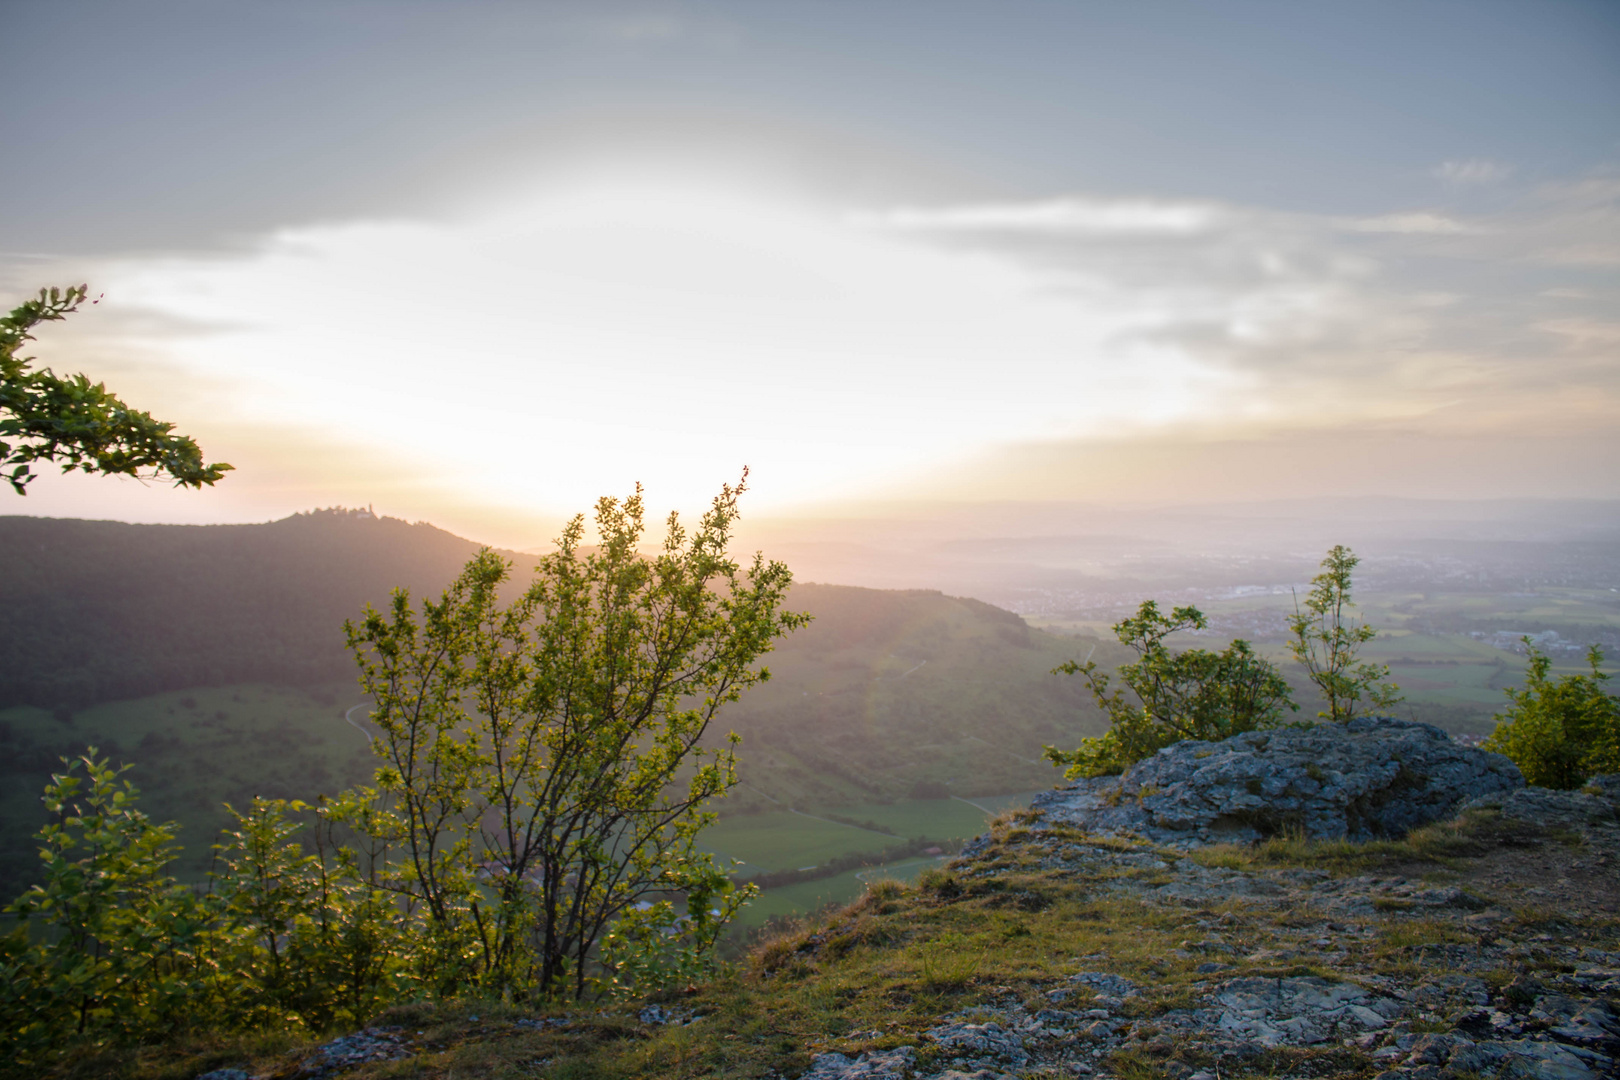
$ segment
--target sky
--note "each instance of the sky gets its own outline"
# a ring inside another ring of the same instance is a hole
[[[517,549],[543,545],[561,518],[644,482],[652,506],[693,509],[748,466],[752,511],[796,520],[973,502],[1170,502],[1346,496],[1445,499],[1620,496],[1620,5],[1600,2],[794,3],[31,2],[0,2],[0,38],[10,43],[0,134],[9,150],[0,206],[0,292],[18,302],[42,285],[88,282],[99,303],[41,331],[30,352],[56,371],[83,371],[190,435],[237,471],[202,493],[116,479],[46,475],[0,512],[150,521],[261,521],[320,505],[362,505]]]

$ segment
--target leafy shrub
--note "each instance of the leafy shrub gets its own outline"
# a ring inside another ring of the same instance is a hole
[[[376,787],[356,793],[355,828],[391,853],[379,866],[379,883],[425,920],[421,972],[436,996],[475,992],[518,999],[647,989],[692,978],[726,922],[756,889],[735,886],[696,838],[716,817],[707,805],[736,783],[734,734],[710,748],[702,742],[718,709],[770,674],[756,663],[779,636],[809,621],[780,607],[792,576],[784,565],[758,556],[745,568],[726,553],[743,485],[725,487],[689,534],[672,514],[659,552],[644,556],[643,496],[598,500],[595,547],[585,549],[583,516],[569,521],[554,552],[541,559],[527,591],[507,605],[499,598],[511,566],[488,548],[475,557],[438,601],[424,600],[417,614],[406,591],[396,591],[388,609],[345,626],[378,727]],[[687,911],[679,915],[670,897],[685,897]]]
[[[335,844],[331,835],[345,808],[342,802],[311,807],[301,802],[256,798],[247,814],[230,809],[238,824],[215,846],[218,866],[211,876],[221,924],[230,940],[238,997],[227,1019],[245,1027],[301,1027],[315,1031],[361,1024],[383,1007],[419,992],[419,980],[412,978],[415,928],[389,895],[366,881],[352,849]],[[294,837],[306,828],[286,815],[307,811],[315,813],[313,855]]]
[[[88,756],[53,778],[43,799],[55,819],[40,831],[46,878],[7,908],[19,922],[0,947],[0,1053],[27,1064],[74,1035],[123,1042],[142,1035],[174,1033],[218,1001],[222,990],[217,957],[226,943],[218,932],[211,902],[178,885],[165,869],[175,856],[172,826],[154,824],[135,807],[137,790],[106,763]]]
[[[1284,710],[1298,710],[1290,699],[1288,686],[1272,664],[1255,654],[1246,640],[1236,640],[1220,653],[1196,648],[1173,654],[1163,642],[1172,632],[1207,628],[1207,618],[1195,607],[1176,607],[1167,618],[1152,600],[1143,602],[1136,615],[1112,627],[1119,640],[1137,652],[1140,660],[1121,666],[1118,675],[1125,688],[1109,691],[1109,677],[1099,672],[1096,663],[1067,662],[1054,671],[1083,676],[1096,699],[1111,719],[1111,729],[1102,736],[1087,739],[1072,753],[1046,747],[1043,756],[1066,769],[1068,778],[1118,774],[1131,764],[1183,739],[1220,740],[1242,732],[1280,725]],[[1136,696],[1136,704],[1125,698],[1127,688]]]
[[[1587,654],[1591,674],[1563,676],[1555,681],[1548,679],[1551,660],[1525,637],[1530,657],[1525,688],[1505,690],[1511,704],[1498,718],[1498,725],[1483,747],[1506,755],[1517,764],[1530,784],[1567,790],[1579,787],[1591,775],[1620,771],[1620,699],[1603,688],[1609,677],[1600,667],[1605,655],[1594,645]]]

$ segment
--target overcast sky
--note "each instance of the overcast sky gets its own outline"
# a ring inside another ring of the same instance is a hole
[[[261,520],[319,504],[363,504],[517,547],[543,543],[556,516],[644,480],[655,505],[691,505],[749,464],[758,508],[778,514],[897,499],[1276,498],[1336,484],[1358,495],[1620,495],[1620,6],[1612,3],[586,3],[40,3],[0,2],[0,39],[7,40],[0,285],[15,302],[42,284],[88,281],[103,302],[43,334],[32,353],[59,370],[85,370],[238,467],[216,490],[187,494],[110,479],[45,477],[2,512],[185,521]]]

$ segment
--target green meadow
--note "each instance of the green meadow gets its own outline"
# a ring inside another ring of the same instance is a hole
[[[896,843],[896,837],[791,812],[780,812],[723,819],[703,834],[704,846],[724,860],[736,860],[736,871],[743,876],[756,873],[812,868],[838,855],[879,851]]]
[[[0,824],[0,880],[8,899],[33,872],[38,860],[33,834],[47,818],[39,797],[51,773],[62,770],[61,757],[74,758],[94,746],[100,755],[130,766],[125,776],[142,791],[141,806],[155,820],[177,822],[184,853],[177,870],[181,877],[197,881],[208,871],[212,843],[231,820],[224,803],[243,808],[255,796],[310,800],[366,781],[374,765],[364,732],[344,719],[345,711],[362,700],[351,685],[318,686],[304,690],[260,684],[242,684],[166,693],[92,706],[69,714],[30,707],[0,709]],[[363,721],[364,707],[354,710],[354,720]]]
[[[928,868],[942,865],[950,856],[921,857],[844,872],[827,878],[765,890],[745,907],[736,920],[738,931],[745,932],[763,925],[770,919],[789,917],[849,903],[863,894],[871,882],[892,878],[911,885]]]

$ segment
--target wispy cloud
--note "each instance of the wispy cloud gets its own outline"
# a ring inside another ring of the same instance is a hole
[[[1472,158],[1446,161],[1432,169],[1432,175],[1449,183],[1460,185],[1476,185],[1493,183],[1506,179],[1512,171],[1511,166],[1485,159]]]
[[[1492,214],[1464,215],[1444,206],[1351,218],[1202,200],[1116,200],[1074,193],[1039,199],[868,207],[859,212],[643,182],[554,192],[452,221],[358,222],[282,231],[233,256],[119,260],[94,276],[120,303],[160,315],[123,336],[174,367],[173,385],[208,387],[199,437],[246,426],[333,429],[470,500],[565,508],[639,478],[686,501],[748,462],[781,502],[880,485],[1020,441],[1181,437],[1190,431],[1242,433],[1404,423],[1473,435],[1620,424],[1620,325],[1611,271],[1589,252],[1620,251],[1620,184],[1603,177],[1534,191]],[[441,311],[454,296],[455,377],[447,378],[444,340],[417,332],[422,311]],[[421,432],[478,431],[466,444],[422,439]]]
[[[1372,233],[1420,234],[1459,234],[1478,230],[1453,218],[1429,212],[1409,212],[1392,214],[1354,220],[1349,227],[1356,231]]]
[[[1443,206],[1348,218],[1194,200],[1114,203],[1082,197],[901,209],[866,216],[868,221],[955,246],[966,244],[1038,270],[1046,289],[1082,303],[1137,313],[1112,339],[1110,348],[1122,359],[1144,349],[1181,356],[1190,369],[1227,372],[1246,393],[1209,400],[1205,418],[1241,425],[1292,424],[1311,414],[1368,422],[1442,414],[1531,429],[1568,409],[1570,387],[1581,387],[1582,410],[1620,418],[1620,356],[1614,355],[1616,299],[1603,269],[1620,259],[1620,183],[1607,173],[1521,193],[1511,204],[1490,214],[1462,214]],[[1456,176],[1479,178],[1490,170],[1477,162],[1458,164]]]
[[[930,208],[903,207],[854,215],[856,224],[907,230],[974,231],[1001,231],[1034,233],[1169,236],[1203,233],[1218,224],[1221,209],[1210,203],[1085,199],[1076,196],[1026,202],[984,203]]]
[[[1573,347],[1584,348],[1593,346],[1612,348],[1620,345],[1620,322],[1591,319],[1559,319],[1546,321],[1536,324],[1537,328],[1562,337]]]
[[[1519,249],[1513,256],[1561,267],[1603,269],[1620,266],[1620,172],[1612,169],[1578,181],[1549,184],[1538,188],[1524,206],[1503,215],[1505,226],[1520,240]]]

